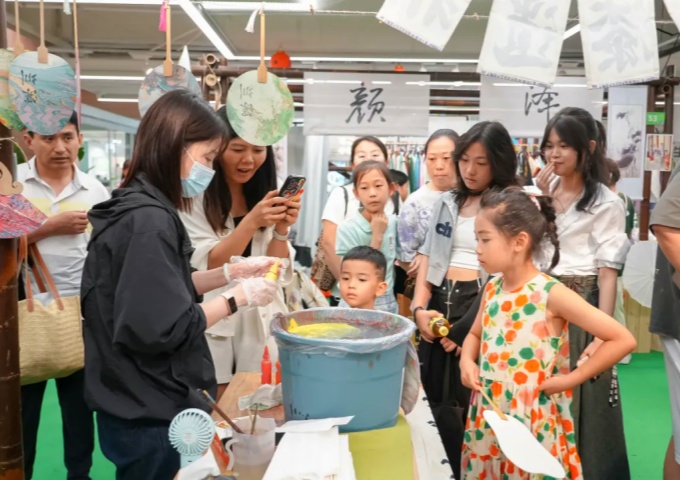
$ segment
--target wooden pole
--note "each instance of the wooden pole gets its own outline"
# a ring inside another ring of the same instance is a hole
[[[0,480],[24,480],[23,465],[21,415],[21,402],[19,356],[17,276],[17,248],[18,244],[16,239],[0,239],[0,441]],[[15,175],[15,164],[13,152],[13,143],[3,139],[0,143],[0,161]],[[6,21],[6,9],[5,0],[0,0],[0,48],[7,48]],[[0,124],[0,138],[4,139],[12,137],[10,130]]]
[[[640,207],[639,238],[642,242],[648,240],[649,233],[650,211],[651,185],[651,171],[644,171],[643,192],[643,198]],[[647,112],[654,112],[656,109],[656,86],[648,86]],[[654,126],[646,126],[646,134],[654,133]],[[644,170],[646,163],[646,149],[643,153],[643,158],[642,167]],[[646,141],[642,143],[646,145]]]
[[[661,87],[664,94],[664,109],[665,115],[664,134],[673,134],[674,122],[674,96],[675,84],[670,83]],[[660,178],[661,190],[661,194],[665,191],[672,172],[661,172]],[[665,74],[668,77],[674,77],[675,69],[673,65],[667,67]]]

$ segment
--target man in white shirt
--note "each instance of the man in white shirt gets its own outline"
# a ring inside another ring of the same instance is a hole
[[[90,235],[87,211],[94,205],[108,199],[110,195],[102,183],[77,169],[76,163],[82,140],[77,121],[77,116],[73,114],[67,125],[58,133],[46,137],[30,132],[25,135],[25,141],[35,156],[28,163],[20,165],[17,170],[17,178],[24,186],[23,195],[47,216],[49,220],[28,237],[30,244],[36,242],[61,296],[79,295],[82,275]],[[84,374],[83,369],[67,377],[56,379],[56,384],[62,416],[64,441],[64,458],[69,480],[89,480],[94,446],[94,432],[93,415],[85,403],[83,386]],[[32,478],[41,408],[46,382],[22,386],[22,411],[25,476],[27,480]],[[49,294],[41,294],[34,297],[45,302],[50,301]]]

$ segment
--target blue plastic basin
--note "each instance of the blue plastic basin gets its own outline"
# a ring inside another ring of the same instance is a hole
[[[324,308],[276,316],[272,322],[272,332],[276,338],[282,370],[282,392],[286,421],[351,416],[356,417],[347,425],[339,429],[344,432],[363,431],[390,427],[396,424],[400,403],[408,343],[415,329],[414,323],[403,317],[382,312],[352,309]],[[353,324],[370,324],[381,327],[381,338],[349,340],[331,340],[300,337],[287,332],[288,322],[292,317],[301,325],[317,322],[341,321]]]

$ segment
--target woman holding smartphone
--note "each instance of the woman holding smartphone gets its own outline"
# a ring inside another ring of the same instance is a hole
[[[197,197],[190,212],[181,215],[195,249],[191,263],[198,270],[210,269],[223,264],[234,256],[249,257],[269,256],[285,259],[291,266],[294,259],[294,251],[288,241],[289,228],[297,221],[300,207],[299,195],[289,199],[279,196],[273,150],[271,146],[263,147],[253,145],[240,138],[230,125],[224,107],[216,112],[226,124],[229,132],[229,138],[225,152],[214,164],[215,177],[203,196]],[[273,362],[278,358],[276,345],[269,333],[269,322],[275,313],[287,311],[281,288],[272,303],[264,307],[239,312],[219,322],[205,333],[215,364],[220,397],[236,371],[259,371],[264,348],[268,346]],[[280,280],[284,286],[292,281],[293,269],[288,267]],[[217,291],[206,295],[206,300],[221,293]]]

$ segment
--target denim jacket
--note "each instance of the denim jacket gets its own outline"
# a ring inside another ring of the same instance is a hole
[[[425,255],[429,257],[429,267],[426,278],[427,281],[434,286],[440,286],[445,278],[448,271],[453,243],[453,232],[456,227],[459,210],[455,200],[455,194],[452,192],[445,192],[433,206],[432,213],[430,220],[430,225],[423,244],[419,251],[420,254]]]

